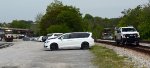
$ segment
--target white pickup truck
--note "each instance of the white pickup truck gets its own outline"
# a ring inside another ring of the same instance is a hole
[[[140,37],[139,33],[134,27],[130,26],[128,27],[121,27],[117,29],[115,29],[115,40],[117,44],[124,44],[122,45],[126,44],[130,44],[134,43],[135,45],[139,45],[139,41]]]

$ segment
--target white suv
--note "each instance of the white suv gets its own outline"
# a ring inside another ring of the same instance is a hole
[[[140,37],[139,33],[134,27],[128,26],[130,27],[121,27],[118,29],[116,29],[115,34],[115,40],[117,43],[118,44],[128,44],[135,43],[135,45],[139,45],[139,41]]]
[[[73,32],[71,33],[66,33],[54,39],[46,40],[44,44],[44,47],[47,48],[51,50],[64,49],[73,48],[88,49],[92,46],[94,45],[94,39],[92,37],[92,33],[90,32]]]

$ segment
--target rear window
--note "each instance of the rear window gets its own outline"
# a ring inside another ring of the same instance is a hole
[[[88,33],[72,33],[71,35],[70,33],[70,38],[85,38],[89,37],[90,34]]]

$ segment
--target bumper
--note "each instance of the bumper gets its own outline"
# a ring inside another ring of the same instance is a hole
[[[47,49],[51,47],[46,43],[44,43],[44,48]]]
[[[139,38],[123,38],[122,40],[124,41],[122,42],[131,43],[139,42]]]

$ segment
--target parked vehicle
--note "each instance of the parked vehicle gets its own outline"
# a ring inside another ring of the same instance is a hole
[[[63,34],[64,33],[49,33],[51,34],[47,34],[48,39],[51,39],[59,36]]]
[[[38,41],[39,37],[33,37],[33,41]]]
[[[27,36],[26,36],[21,39],[24,41],[31,41],[31,38]]]
[[[6,42],[13,42],[13,37],[12,30],[8,30],[10,29],[6,30],[5,31],[4,38]]]
[[[45,42],[46,41],[48,37],[47,36],[43,36],[42,38],[42,42]]]
[[[48,39],[52,39],[59,36],[63,34],[64,33],[49,33],[51,34],[47,34],[47,36],[43,36],[42,38],[42,42],[44,42]]]
[[[110,33],[103,33],[102,35],[102,39],[107,40],[112,40],[113,39],[113,35]]]
[[[0,41],[2,41],[4,37],[5,33],[3,29],[2,31],[0,28]]]
[[[115,40],[117,44],[130,44],[135,43],[135,45],[139,45],[139,41],[140,37],[139,32],[137,32],[137,31],[134,27],[130,26],[128,27],[121,27],[115,30]]]
[[[38,42],[42,42],[42,40],[43,36],[40,36],[37,40]]]
[[[58,37],[52,39],[46,40],[45,44],[44,42],[44,47],[49,49],[52,50],[64,49],[71,48],[77,48],[84,49],[88,49],[92,46],[94,45],[94,39],[92,37],[92,33],[90,32],[73,32],[71,33],[66,33]]]
[[[104,30],[102,32],[102,39],[107,40],[112,40],[113,38],[113,29],[111,28],[104,28]]]

